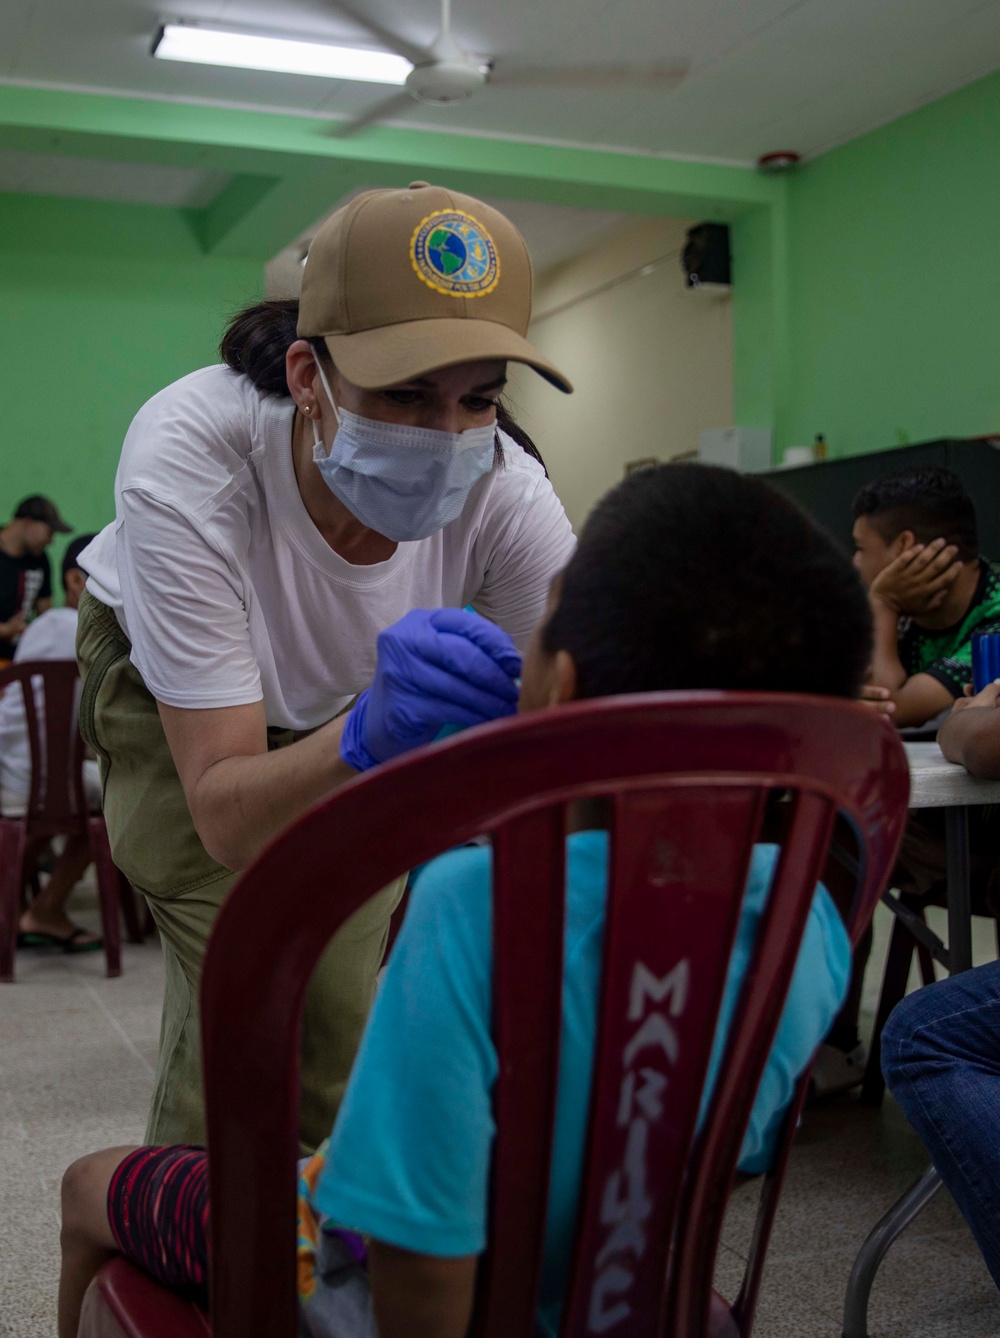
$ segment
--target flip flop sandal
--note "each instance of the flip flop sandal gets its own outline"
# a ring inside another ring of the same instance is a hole
[[[99,951],[103,948],[103,940],[98,939],[81,943],[77,941],[88,932],[78,927],[69,935],[61,936],[44,932],[19,932],[17,938],[17,947],[49,947],[58,948],[68,954],[81,954]]]

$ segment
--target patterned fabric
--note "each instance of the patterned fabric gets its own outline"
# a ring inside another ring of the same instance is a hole
[[[316,1261],[319,1244],[319,1222],[310,1202],[321,1171],[325,1163],[329,1140],[325,1139],[311,1158],[300,1164],[300,1170],[297,1188],[297,1244],[298,1290],[300,1302],[304,1304],[314,1296],[317,1284]]]
[[[208,1304],[209,1193],[207,1155],[201,1146],[142,1147],[127,1156],[117,1167],[109,1185],[107,1211],[113,1236],[120,1253],[162,1285],[190,1297],[205,1308]],[[300,1333],[305,1338],[377,1338],[367,1281],[367,1250],[362,1237],[335,1227],[314,1211],[310,1201],[326,1159],[325,1141],[314,1156],[299,1163],[297,1248]]]
[[[117,1168],[109,1184],[107,1210],[112,1233],[120,1253],[166,1287],[189,1294],[202,1305],[207,1304],[208,1262],[208,1190],[207,1157],[204,1148],[186,1145],[157,1148],[143,1147],[128,1155]]]
[[[927,629],[919,627],[912,619],[900,619],[898,648],[901,662],[908,676],[925,672],[941,683],[957,698],[962,696],[965,684],[972,681],[971,654],[971,639],[975,632],[1000,632],[1000,568],[980,557],[980,578],[968,610],[960,622],[947,629]]]

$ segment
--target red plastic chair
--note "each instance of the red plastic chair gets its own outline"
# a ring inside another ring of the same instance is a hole
[[[18,925],[28,843],[33,838],[48,839],[55,836],[87,837],[96,868],[107,977],[121,975],[119,908],[124,916],[130,942],[144,941],[132,888],[113,863],[103,815],[88,813],[83,784],[83,742],[76,723],[76,687],[79,676],[77,662],[48,660],[14,663],[0,673],[0,691],[19,691],[23,696],[31,762],[31,787],[23,817],[0,817],[0,982],[13,982]],[[42,729],[32,684],[42,686]]]
[[[856,891],[848,925],[856,942],[894,862],[906,815],[909,769],[895,730],[859,706],[797,696],[701,693],[627,697],[579,704],[483,728],[379,769],[335,793],[276,840],[239,882],[219,916],[204,965],[202,1016],[212,1204],[212,1334],[217,1338],[296,1334],[295,1197],[299,1025],[305,985],[327,941],[354,909],[396,875],[448,846],[489,831],[494,843],[494,1031],[500,1057],[489,1250],[480,1269],[475,1338],[527,1338],[533,1334],[556,1086],[562,951],[565,809],[572,799],[612,797],[611,872],[594,1091],[574,1268],[562,1326],[563,1338],[599,1332],[638,1338],[718,1338],[749,1334],[774,1210],[806,1080],[788,1116],[777,1163],[764,1187],[752,1255],[740,1294],[731,1306],[712,1292],[713,1263],[745,1126],[787,990],[816,881],[824,868],[838,811],[857,837]],[[696,1135],[697,1112],[749,860],[766,811],[781,814],[783,852],[709,1112]],[[162,1291],[119,1260],[91,1284],[81,1335],[159,1336]],[[170,1328],[172,1338],[205,1333],[204,1317],[190,1310]]]

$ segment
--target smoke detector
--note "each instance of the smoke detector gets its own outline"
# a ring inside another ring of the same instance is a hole
[[[775,151],[761,156],[757,161],[756,167],[762,172],[776,174],[791,171],[798,167],[801,161],[800,155],[793,151]]]

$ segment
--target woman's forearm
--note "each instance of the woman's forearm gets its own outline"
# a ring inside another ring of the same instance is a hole
[[[282,829],[324,797],[358,774],[340,758],[339,749],[344,720],[338,718],[304,739],[281,749],[249,757],[232,756],[216,762],[203,773],[189,801],[195,825],[209,854],[229,869],[243,870]]]
[[[262,701],[241,706],[201,710],[182,709],[159,704],[161,720],[196,831],[211,858],[235,871],[245,868],[272,838],[313,804],[358,773],[340,758],[340,744],[346,716],[332,720],[304,739],[279,750],[268,751],[266,721]]]

